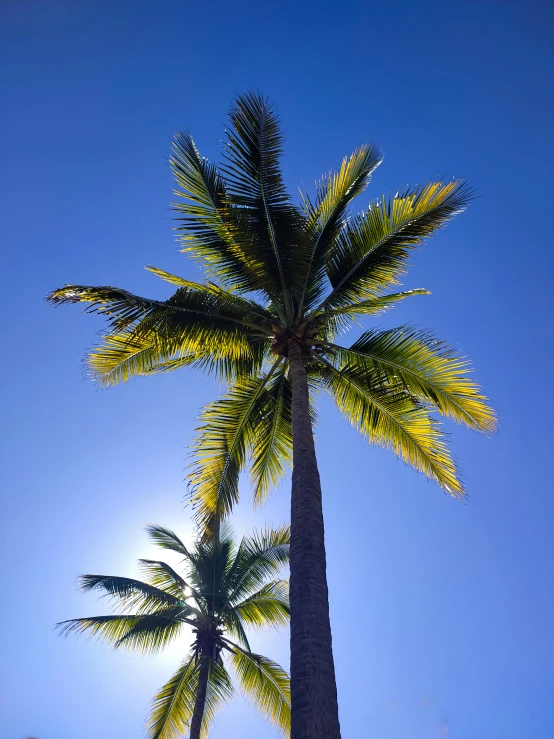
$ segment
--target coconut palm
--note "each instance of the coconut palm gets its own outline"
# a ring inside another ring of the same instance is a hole
[[[465,494],[435,412],[479,431],[492,431],[496,420],[477,384],[469,378],[470,364],[429,333],[409,326],[385,330],[371,328],[348,347],[336,338],[354,323],[376,316],[406,298],[428,293],[422,289],[395,292],[411,251],[466,207],[473,194],[463,180],[435,181],[370,202],[365,211],[354,215],[348,207],[366,188],[382,157],[375,145],[362,145],[343,161],[339,171],[322,176],[312,197],[303,191],[298,205],[288,196],[279,167],[282,143],[278,119],[271,105],[259,93],[238,97],[231,110],[222,166],[218,168],[200,155],[189,133],[177,134],[170,163],[177,185],[177,228],[184,252],[201,263],[208,277],[200,284],[153,267],[146,268],[177,288],[168,300],[150,300],[118,288],[68,285],[49,294],[53,304],[83,302],[108,320],[102,344],[88,356],[89,368],[102,385],[114,385],[136,375],[148,375],[189,366],[217,375],[229,384],[224,395],[204,409],[195,447],[195,462],[191,476],[191,496],[201,528],[209,530],[215,517],[228,515],[239,496],[238,475],[250,459],[255,503],[260,503],[292,463],[291,528],[291,679],[293,739],[337,739],[340,735],[328,605],[321,488],[313,441],[314,397],[319,391],[329,392],[345,417],[372,443],[389,448],[407,463],[436,481],[452,497]]]
[[[176,739],[187,734],[193,739],[207,736],[209,726],[218,708],[233,695],[233,684],[227,668],[231,667],[241,688],[263,714],[288,735],[290,728],[290,692],[289,677],[281,667],[266,657],[252,652],[245,629],[287,625],[289,617],[288,582],[276,577],[289,559],[290,530],[287,526],[244,537],[235,546],[230,530],[224,527],[218,537],[203,538],[188,549],[172,530],[152,525],[147,530],[152,541],[160,547],[177,553],[183,557],[184,573],[180,574],[164,561],[140,560],[145,581],[122,577],[84,574],[80,579],[81,588],[86,591],[94,590],[118,600],[120,614],[67,620],[57,625],[62,634],[88,633],[114,646],[144,653],[155,653],[170,644],[188,627],[192,628],[194,638],[187,655],[180,667],[154,698],[147,729],[149,739]]]

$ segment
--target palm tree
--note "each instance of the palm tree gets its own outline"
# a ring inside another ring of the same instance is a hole
[[[147,299],[118,288],[68,285],[48,295],[52,303],[88,302],[88,311],[101,313],[109,323],[102,344],[88,356],[89,369],[103,385],[113,385],[136,375],[148,375],[192,365],[227,381],[227,393],[205,408],[195,447],[195,464],[189,481],[198,523],[207,531],[216,517],[228,515],[238,498],[238,475],[250,458],[255,502],[261,502],[292,461],[290,594],[291,612],[292,739],[338,739],[340,733],[328,606],[321,487],[313,440],[314,396],[324,390],[334,398],[341,412],[370,442],[391,449],[406,462],[433,479],[453,497],[465,494],[434,411],[479,431],[491,432],[496,420],[477,384],[469,378],[470,364],[428,333],[409,326],[386,330],[369,329],[349,347],[337,343],[337,335],[366,316],[376,316],[405,298],[428,293],[422,289],[390,293],[405,270],[410,252],[467,206],[473,194],[464,181],[435,181],[371,202],[362,214],[350,214],[349,204],[364,191],[383,157],[374,145],[363,145],[317,183],[314,198],[303,192],[298,206],[288,196],[279,167],[282,144],[278,118],[269,102],[257,93],[238,97],[231,110],[223,163],[219,169],[200,155],[189,133],[177,134],[170,162],[181,200],[174,205],[183,251],[204,266],[208,280],[200,284],[152,267],[146,268],[178,289],[165,301]]]
[[[281,667],[269,659],[251,651],[245,629],[287,625],[289,618],[288,583],[281,579],[272,579],[289,560],[290,529],[285,527],[245,537],[235,547],[230,530],[223,526],[220,536],[198,541],[189,550],[173,531],[159,526],[149,526],[147,530],[152,541],[163,549],[174,551],[183,557],[185,568],[184,577],[163,561],[140,560],[146,581],[122,577],[83,574],[79,581],[84,591],[95,590],[117,599],[122,610],[132,609],[132,613],[74,619],[56,624],[62,634],[87,632],[110,644],[142,653],[155,653],[169,644],[188,626],[192,628],[194,638],[189,653],[177,671],[155,696],[147,730],[150,739],[175,739],[190,731],[190,739],[205,737],[218,707],[233,695],[233,686],[227,667],[231,666],[241,687],[263,714],[287,734],[290,729],[290,694],[289,677]]]

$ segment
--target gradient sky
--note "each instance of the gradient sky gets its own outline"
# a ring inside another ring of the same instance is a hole
[[[430,329],[470,356],[499,413],[499,433],[489,439],[452,426],[452,444],[471,496],[461,505],[384,451],[366,445],[327,401],[321,405],[317,442],[324,492],[333,632],[343,739],[548,739],[554,732],[553,566],[554,480],[549,456],[552,452],[552,286],[553,54],[554,6],[548,2],[311,2],[307,0],[5,2],[1,3],[1,237],[4,275],[3,448],[3,565],[1,735],[7,739],[139,739],[150,699],[178,664],[185,643],[156,658],[129,657],[83,639],[56,637],[52,627],[58,620],[106,612],[108,605],[76,590],[78,573],[136,575],[135,559],[152,555],[142,528],[153,521],[191,535],[190,511],[183,508],[186,457],[199,407],[219,390],[213,381],[187,371],[100,391],[83,376],[81,360],[102,324],[77,307],[54,310],[43,301],[46,292],[66,282],[118,285],[151,296],[167,296],[165,284],[141,269],[148,263],[190,277],[198,272],[178,251],[168,207],[172,186],[167,160],[172,134],[187,126],[204,154],[216,158],[231,97],[250,88],[271,96],[280,110],[286,143],[283,169],[291,190],[311,183],[364,140],[377,141],[386,157],[361,201],[439,176],[466,176],[480,193],[470,209],[413,256],[405,287],[429,287],[433,296],[409,300],[379,322],[384,326],[411,322]],[[216,720],[212,738],[278,736],[239,698]],[[261,512],[252,512],[247,483],[233,523],[238,532],[288,517],[289,485],[284,483]],[[256,648],[287,664],[287,633],[272,633],[253,640]]]

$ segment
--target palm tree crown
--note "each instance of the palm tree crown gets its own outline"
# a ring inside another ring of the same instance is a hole
[[[177,134],[170,163],[176,182],[178,226],[183,251],[202,263],[209,280],[199,284],[152,267],[146,268],[178,288],[166,301],[149,300],[118,288],[68,285],[49,294],[52,303],[84,302],[107,318],[108,326],[101,345],[88,356],[90,370],[103,385],[111,385],[131,378],[195,365],[228,381],[228,392],[205,408],[195,447],[197,463],[192,472],[192,497],[200,524],[208,528],[216,514],[227,515],[238,498],[238,475],[250,456],[255,501],[260,502],[283,474],[292,458],[291,401],[292,395],[288,356],[291,338],[300,346],[311,392],[328,391],[345,417],[371,442],[392,449],[400,458],[439,483],[450,495],[461,496],[464,491],[434,411],[478,431],[492,431],[496,417],[469,373],[470,363],[427,332],[408,326],[386,330],[370,329],[348,348],[338,343],[336,337],[365,316],[376,316],[407,297],[428,294],[425,289],[391,292],[404,272],[409,253],[466,207],[473,194],[463,181],[435,181],[370,202],[365,211],[353,215],[349,204],[365,190],[382,157],[374,145],[362,145],[343,161],[339,171],[321,177],[313,197],[303,192],[298,206],[288,197],[280,171],[281,137],[277,116],[265,97],[251,93],[238,98],[231,110],[223,166],[217,168],[200,155],[189,133]]]
[[[287,734],[290,729],[290,689],[288,675],[278,664],[251,651],[245,629],[287,625],[289,616],[288,583],[278,577],[281,567],[288,563],[290,534],[288,526],[245,537],[235,547],[230,530],[224,526],[218,536],[206,538],[188,549],[172,531],[159,526],[150,526],[147,533],[160,548],[176,552],[183,557],[184,573],[180,574],[163,561],[139,560],[146,580],[84,574],[80,579],[82,590],[96,590],[117,599],[122,610],[130,613],[74,619],[57,624],[62,634],[87,632],[118,648],[126,648],[143,653],[155,653],[170,643],[187,627],[192,628],[194,638],[188,655],[178,670],[154,698],[147,732],[150,739],[175,739],[190,730],[193,737],[195,707],[204,675],[203,705],[198,716],[198,732],[205,736],[218,707],[232,696],[233,688],[228,666],[232,667],[239,684],[261,712]]]

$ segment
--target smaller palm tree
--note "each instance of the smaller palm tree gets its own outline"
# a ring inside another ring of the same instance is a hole
[[[187,734],[193,739],[207,736],[209,726],[218,708],[233,695],[233,685],[227,668],[232,667],[238,683],[262,713],[285,733],[290,733],[290,687],[288,674],[272,660],[251,651],[245,627],[285,626],[289,618],[288,582],[278,578],[281,567],[289,561],[290,528],[269,529],[242,539],[236,546],[230,528],[222,527],[218,535],[199,541],[189,550],[173,532],[160,526],[150,526],[146,529],[152,541],[162,548],[176,552],[183,557],[184,577],[163,561],[139,560],[146,581],[121,577],[90,575],[80,576],[82,590],[96,590],[117,599],[123,611],[130,609],[132,613],[74,619],[56,624],[63,635],[86,632],[118,648],[126,648],[143,653],[155,653],[170,643],[187,627],[191,627],[194,637],[188,654],[177,671],[155,696],[147,728],[149,739],[176,739]]]

